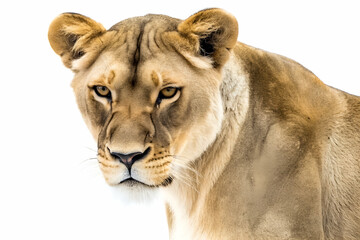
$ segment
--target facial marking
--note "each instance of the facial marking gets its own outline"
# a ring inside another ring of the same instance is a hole
[[[115,77],[115,73],[112,69],[106,79],[108,84],[111,85]]]
[[[151,74],[151,78],[156,88],[157,87],[158,87],[160,83],[160,79],[158,75],[154,70]]]

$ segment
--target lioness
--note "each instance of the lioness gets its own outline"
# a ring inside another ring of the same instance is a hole
[[[162,193],[166,206],[171,239],[204,239],[208,240],[231,239],[360,239],[360,98],[326,86],[314,74],[290,59],[251,47],[237,41],[238,27],[236,18],[221,9],[207,9],[194,14],[184,21],[161,15],[150,15],[125,20],[106,30],[102,25],[87,17],[72,13],[62,14],[51,23],[48,35],[52,48],[75,74],[72,84],[82,116],[98,144],[98,161],[107,183],[139,198],[157,190]]]

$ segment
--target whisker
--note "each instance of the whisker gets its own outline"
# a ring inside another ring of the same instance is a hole
[[[192,165],[191,167],[192,162],[191,164],[190,160],[184,157],[179,156],[175,155],[171,155],[177,160],[181,160],[180,161],[176,161],[176,163],[174,164],[176,164],[180,167],[182,168],[190,171],[195,175],[199,177],[202,176],[198,173],[197,169],[196,171]],[[181,161],[184,160],[188,160],[189,163],[185,163]]]
[[[196,182],[193,182],[192,179],[191,175],[195,175],[196,180],[198,177],[197,171],[187,164],[180,161],[173,161],[172,163],[172,167],[173,171],[172,172],[175,178],[186,185],[191,188],[195,191],[198,192],[197,188],[196,187]]]
[[[88,158],[84,160],[83,160],[78,164],[81,165],[82,165],[89,162],[94,162],[95,160],[98,161],[97,157],[92,157]]]
[[[78,170],[81,175],[81,178],[83,178],[87,181],[92,180],[97,180],[102,179],[102,175],[98,162],[98,153],[97,148],[95,149],[91,147],[86,146],[82,146],[84,150],[85,149],[86,149],[92,152],[90,152],[86,151],[86,155],[90,155],[92,157],[89,157],[83,160],[80,160],[77,165]]]
[[[90,147],[85,146],[83,147],[93,152],[97,152],[99,150],[95,149],[94,149]]]
[[[84,160],[78,164],[79,172],[80,173],[87,179],[98,179],[102,177],[101,171],[98,164],[97,158],[93,157],[85,160]]]
[[[102,177],[103,178],[99,168],[93,168],[89,170],[85,170],[81,173],[83,177],[89,180],[96,180],[101,179],[102,181]]]
[[[169,155],[180,160],[185,160],[190,162],[192,160],[188,158],[183,156],[175,155]]]
[[[176,173],[173,173],[175,179],[179,180],[182,183],[191,189],[192,189],[196,192],[198,192],[198,190],[194,182],[192,182],[189,178],[188,180],[187,176],[177,173],[179,172],[174,172]]]

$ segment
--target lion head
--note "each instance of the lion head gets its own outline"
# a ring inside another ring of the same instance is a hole
[[[219,87],[222,79],[221,71],[237,41],[237,23],[234,17],[221,9],[208,9],[195,14],[184,21],[160,15],[150,15],[125,20],[106,30],[102,25],[87,17],[72,13],[65,13],[56,18],[51,24],[48,35],[52,48],[61,58],[66,67],[70,68],[75,74],[72,84],[79,108],[87,125],[98,144],[98,159],[101,170],[108,184],[128,188],[151,188],[168,185],[181,178],[181,170],[201,156],[215,139],[221,128],[223,113],[222,101]]]

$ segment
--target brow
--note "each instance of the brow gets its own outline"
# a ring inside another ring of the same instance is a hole
[[[113,81],[115,78],[115,73],[112,69],[107,75],[103,74],[97,79],[94,80],[89,83],[90,88],[91,87],[97,85],[111,85]]]
[[[160,79],[158,75],[154,70],[151,74],[151,78],[156,87],[159,86],[160,82]]]

